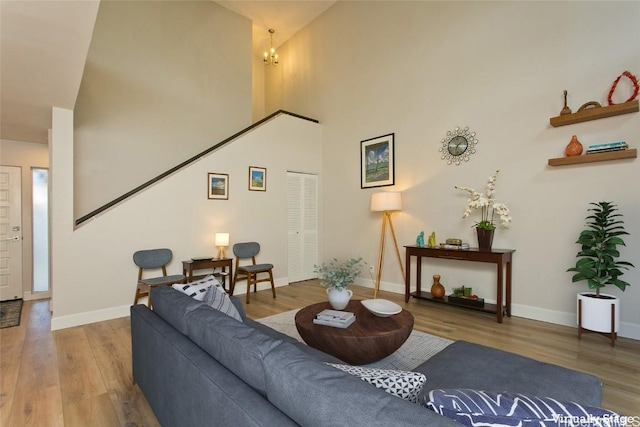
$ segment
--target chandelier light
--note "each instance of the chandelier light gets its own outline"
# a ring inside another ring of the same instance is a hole
[[[278,55],[274,47],[273,46],[273,35],[276,31],[273,29],[269,29],[270,36],[271,40],[271,46],[269,52],[265,51],[264,54],[263,61],[265,65],[272,64],[270,65],[276,66],[278,63]]]

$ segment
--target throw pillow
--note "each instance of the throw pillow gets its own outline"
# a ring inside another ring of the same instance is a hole
[[[437,389],[429,392],[426,406],[437,413],[453,419],[462,424],[469,426],[500,424],[506,426],[534,425],[541,426],[553,425],[564,426],[580,425],[611,426],[619,424],[620,417],[616,414],[605,409],[585,406],[572,402],[564,402],[551,398],[530,396],[514,393],[500,393],[463,389],[451,389],[447,390]]]
[[[327,363],[327,364],[357,377],[395,396],[417,404],[419,395],[427,378],[423,373],[395,370],[386,370],[341,364]]]
[[[220,285],[217,279],[213,275],[209,275],[204,278],[196,281],[184,284],[173,284],[172,287],[177,290],[182,292],[191,297],[199,301],[203,301],[204,296],[208,288],[213,285],[216,284]]]
[[[242,319],[238,311],[221,285],[218,282],[217,284],[210,286],[207,290],[204,296],[204,303],[239,321],[242,322]]]

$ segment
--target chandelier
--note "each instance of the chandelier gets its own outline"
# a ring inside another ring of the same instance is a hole
[[[274,66],[278,65],[278,55],[274,47],[273,46],[273,35],[276,31],[273,29],[269,29],[268,32],[270,33],[271,41],[271,47],[269,51],[264,51],[263,61],[265,65],[270,64]]]

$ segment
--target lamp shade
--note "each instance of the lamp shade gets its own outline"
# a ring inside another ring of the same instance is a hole
[[[223,247],[229,246],[229,233],[216,233],[215,236],[215,246],[225,246]]]
[[[401,192],[381,192],[372,194],[371,198],[370,211],[396,211],[401,210],[402,206],[401,199]]]

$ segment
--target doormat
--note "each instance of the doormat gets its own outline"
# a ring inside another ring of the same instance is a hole
[[[23,303],[23,299],[18,299],[16,300],[12,300],[4,301],[0,302],[0,329],[2,329],[17,326],[20,324],[20,320]]]
[[[413,330],[405,343],[394,353],[379,361],[361,366],[380,369],[409,370],[413,370],[428,359],[441,351],[454,341],[416,330]],[[256,321],[294,338],[301,342],[304,342],[298,333],[295,324],[295,315],[298,310],[293,310],[258,319]]]

